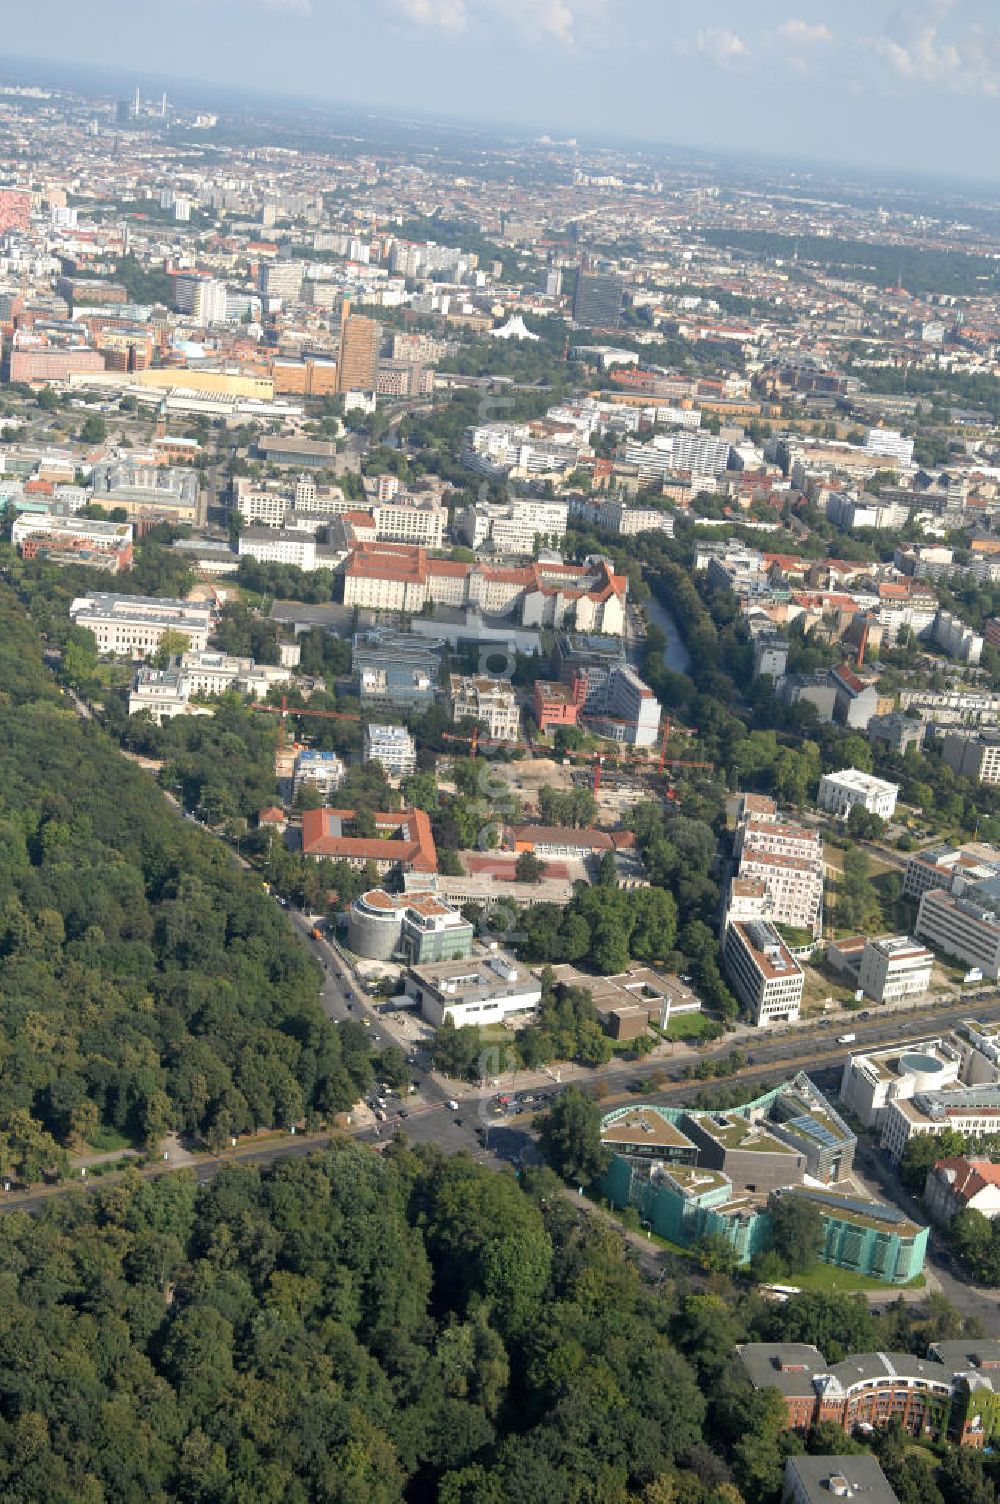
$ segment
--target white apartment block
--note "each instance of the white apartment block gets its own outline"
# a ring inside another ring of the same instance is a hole
[[[240,516],[246,524],[257,524],[271,528],[281,528],[284,524],[287,513],[292,510],[292,503],[287,495],[277,491],[247,489],[240,492],[236,502],[236,508]]]
[[[898,793],[898,786],[853,768],[821,776],[817,799],[818,807],[845,820],[854,807],[859,805],[869,812],[886,820],[890,820],[894,812]]]
[[[257,664],[249,657],[235,657],[213,652],[189,651],[181,655],[164,671],[141,667],[136,673],[129,695],[129,715],[146,709],[158,723],[181,714],[212,714],[212,710],[193,707],[192,700],[232,692],[262,700],[271,687],[288,682],[290,675],[287,667]]]
[[[912,465],[915,440],[903,436],[899,431],[876,427],[868,430],[864,449],[867,454],[892,460],[903,466]]]
[[[118,595],[107,593],[92,593],[72,601],[69,614],[74,624],[93,632],[99,653],[140,660],[155,654],[165,633],[178,634],[185,639],[185,647],[200,652],[206,649],[213,621],[213,610],[210,605],[173,599]]]
[[[239,557],[251,557],[259,561],[291,565],[307,572],[317,569],[317,545],[315,535],[307,530],[294,530],[277,527],[247,529],[240,533],[238,543]]]
[[[755,854],[761,852],[806,862],[821,869],[823,858],[822,840],[818,832],[774,819],[755,819],[745,818],[738,830],[736,840],[736,855],[741,860],[744,853]]]
[[[776,853],[748,851],[741,860],[739,872],[740,879],[761,882],[765,889],[765,915],[772,922],[810,931],[817,938],[822,928],[823,894],[823,870],[814,863]]]
[[[858,981],[866,996],[881,1004],[925,996],[930,986],[933,956],[927,948],[905,935],[868,939],[861,959]]]
[[[685,431],[668,435],[657,435],[650,445],[627,444],[624,455],[625,462],[639,465],[641,482],[647,470],[651,480],[674,468],[702,472],[715,476],[729,468],[732,452],[729,441],[704,432]]]
[[[771,800],[744,794],[735,850],[738,867],[736,877],[741,885],[740,892],[756,893],[758,886],[763,896],[754,898],[747,912],[819,935],[822,925],[824,871],[822,842],[818,833],[781,820]],[[733,910],[734,894],[730,894],[730,915],[735,920],[744,911],[739,903]]]
[[[173,668],[162,670],[143,667],[137,670],[130,689],[128,705],[129,716],[144,712],[158,725],[177,716],[186,714],[209,715],[213,713],[210,709],[191,706],[187,686],[179,669]]]
[[[724,946],[724,961],[726,972],[736,994],[758,1028],[778,1022],[796,1022],[799,1017],[805,975],[771,924],[757,920],[731,924],[727,929]]]
[[[1000,720],[1000,694],[965,689],[947,692],[934,692],[923,690],[903,690],[899,697],[900,710],[916,709],[923,720],[932,720],[940,724],[979,724],[983,722],[994,724]]]
[[[405,727],[397,725],[369,724],[365,727],[364,753],[365,761],[377,761],[390,777],[408,776],[416,772],[416,746],[412,736]]]
[[[490,542],[494,552],[529,556],[534,552],[537,537],[542,537],[554,543],[561,541],[566,531],[569,506],[567,502],[546,500],[526,497],[499,503],[482,503],[468,507],[462,515],[459,525],[460,534],[469,547],[478,549]]]
[[[338,487],[318,487],[314,479],[308,476],[300,476],[296,482],[294,494],[294,511],[301,516],[315,516],[327,518],[340,515],[358,508],[359,503],[346,497]]]
[[[733,923],[766,918],[766,886],[761,880],[733,877],[730,882],[721,928],[721,939],[724,940],[727,927]]]
[[[955,896],[940,889],[925,891],[921,897],[915,929],[916,936],[947,957],[953,958],[970,969],[979,969],[984,976],[994,981],[1000,979],[1000,897],[996,878],[971,887],[965,896]]]
[[[482,677],[466,677],[451,675],[450,680],[450,695],[452,715],[455,720],[469,720],[478,721],[486,725],[490,739],[498,741],[519,741],[521,727],[520,712],[512,686],[505,680]]]
[[[985,639],[952,613],[942,610],[937,610],[933,625],[933,642],[946,654],[957,661],[974,665],[980,663]]]
[[[131,524],[92,519],[75,516],[54,516],[49,513],[25,513],[16,517],[12,524],[11,539],[14,546],[19,548],[29,538],[38,534],[52,533],[64,539],[75,539],[102,545],[114,544],[121,548],[133,542],[134,530]]]
[[[340,785],[346,774],[346,768],[342,760],[332,751],[309,749],[298,752],[295,762],[293,780],[293,797],[307,784],[315,789],[325,801]]]
[[[286,666],[257,664],[253,658],[233,656],[214,652],[187,651],[180,655],[178,666],[193,695],[216,695],[233,689],[263,697],[271,687],[288,683],[291,676]]]
[[[371,509],[375,527],[376,538],[381,541],[393,541],[419,545],[434,549],[443,548],[448,511],[435,500],[405,500],[401,498],[376,505]]]
[[[552,442],[535,437],[532,429],[528,424],[514,425],[499,423],[483,425],[466,430],[461,453],[461,464],[475,472],[496,477],[507,475],[522,477],[551,475],[560,477],[574,470],[582,459],[592,457],[592,451],[580,437],[568,442]]]

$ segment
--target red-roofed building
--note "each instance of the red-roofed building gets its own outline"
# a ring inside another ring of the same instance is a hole
[[[561,626],[570,610],[574,613],[577,631],[620,636],[624,629],[628,577],[616,574],[604,559],[581,566],[537,562],[515,569],[480,563],[471,564],[429,557],[424,547],[402,544],[360,542],[352,551],[344,573],[344,602],[347,606],[419,614],[428,603],[449,607],[475,607],[488,614],[508,615],[516,612],[524,626]]]
[[[344,861],[358,869],[371,862],[380,875],[398,867],[404,872],[435,873],[437,864],[436,850],[428,814],[416,808],[374,814],[376,834],[373,838],[354,834],[355,810],[324,808],[304,811],[302,818],[302,853],[307,857]]]
[[[961,1210],[972,1209],[991,1219],[1000,1215],[1000,1166],[987,1159],[956,1156],[936,1162],[927,1175],[924,1193],[924,1201],[931,1220],[940,1225],[947,1225]]]

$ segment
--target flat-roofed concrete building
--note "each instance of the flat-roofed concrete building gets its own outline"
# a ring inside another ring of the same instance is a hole
[[[472,958],[411,967],[405,979],[405,996],[417,1004],[424,1018],[438,1028],[449,1018],[456,1028],[500,1022],[510,1014],[533,1012],[541,999],[541,985],[532,972],[505,953],[497,951],[478,959]]]
[[[454,908],[432,893],[391,894],[381,889],[373,889],[361,895],[352,902],[348,917],[348,942],[352,951],[367,958],[388,961],[398,956],[413,965],[464,958],[471,953],[474,942],[474,927]]]
[[[978,883],[992,877],[1000,876],[1000,850],[984,843],[969,843],[962,846],[939,845],[911,855],[908,859],[904,876],[902,897],[917,903],[924,892],[935,889],[957,894]]]
[[[433,702],[445,644],[443,639],[435,640],[425,639],[409,632],[402,632],[386,627],[359,633],[353,638],[352,667],[362,703],[366,705],[390,705],[403,709],[428,708]]]
[[[765,921],[752,920],[730,924],[726,932],[724,947],[724,963],[729,980],[755,1025],[762,1027],[778,1022],[796,1022],[799,1016],[804,982],[804,974],[773,926]]]
[[[958,1047],[946,1037],[935,1037],[850,1055],[845,1063],[840,1088],[840,1099],[848,1110],[866,1127],[880,1126],[892,1102],[910,1100],[918,1092],[930,1089],[942,1090],[961,1081],[962,1055]]]
[[[831,1504],[832,1500],[854,1500],[861,1504],[899,1504],[898,1497],[885,1476],[876,1458],[870,1455],[853,1455],[840,1456],[803,1454],[786,1457],[781,1504]]]
[[[665,1030],[673,1018],[701,1012],[702,1002],[679,977],[665,975],[647,966],[633,965],[625,973],[599,978],[578,971],[574,966],[563,963],[551,967],[557,985],[579,988],[589,993],[601,1025],[615,1038],[639,1037],[651,1024]]]
[[[896,1100],[889,1105],[882,1124],[881,1144],[886,1153],[896,1162],[900,1160],[910,1139],[921,1134],[939,1135],[947,1129],[953,1129],[972,1142],[995,1136],[1000,1129],[1000,1085],[992,1084],[975,1087],[955,1086],[949,1089],[919,1091],[909,1100]]]
[[[311,787],[325,802],[340,785],[346,775],[346,765],[335,752],[321,749],[303,749],[296,755],[293,780],[293,798],[297,797],[306,786]]]
[[[925,891],[920,899],[915,934],[941,953],[994,981],[1000,978],[1000,876],[976,884],[958,896],[939,890]]]

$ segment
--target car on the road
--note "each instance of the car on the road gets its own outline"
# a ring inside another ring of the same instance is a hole
[[[398,1117],[404,1119],[408,1118],[408,1111],[404,1108],[400,1107],[398,1111]]]
[[[455,1126],[459,1127],[463,1127],[463,1120],[460,1116],[456,1116],[454,1119]]]
[[[457,1100],[452,1099],[448,1099],[446,1103],[449,1110],[453,1111],[458,1111],[459,1107]]]

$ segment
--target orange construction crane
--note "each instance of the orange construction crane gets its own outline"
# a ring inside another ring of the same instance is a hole
[[[280,706],[261,704],[254,707],[266,713],[278,714],[281,718],[279,726],[279,749],[285,750],[285,724],[289,715],[314,718],[347,719],[358,721],[362,719],[360,713],[331,711],[304,707],[288,706],[287,697],[283,694]]]
[[[671,757],[666,750],[671,730],[672,724],[668,717],[661,742],[657,768],[658,773],[662,773],[666,765],[691,767],[714,768],[714,764],[710,762],[699,762],[683,760]]]

